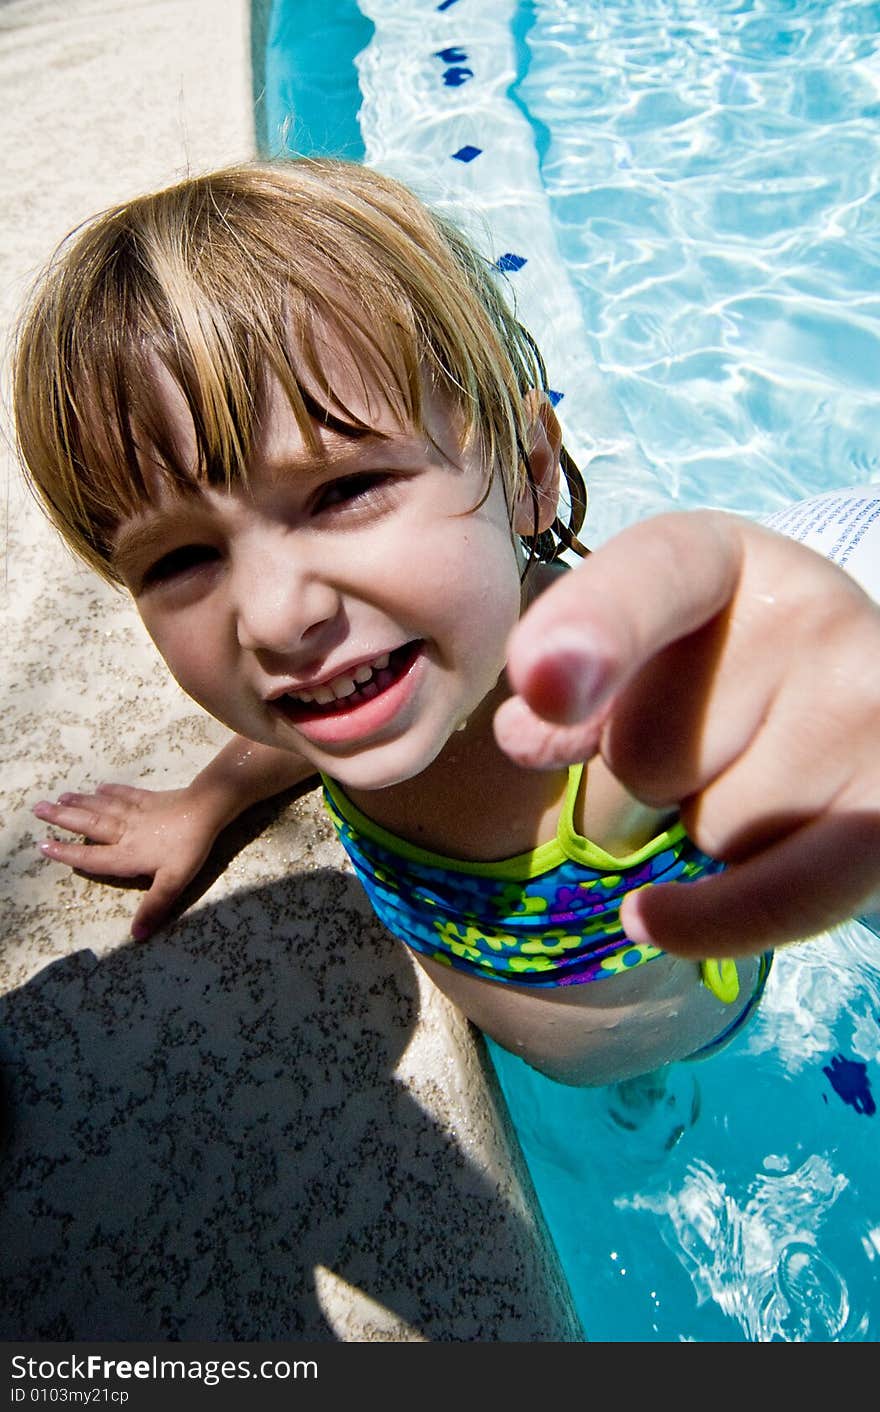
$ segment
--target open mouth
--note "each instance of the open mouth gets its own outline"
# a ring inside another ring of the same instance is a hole
[[[421,640],[414,640],[361,666],[353,675],[337,677],[310,692],[290,693],[276,699],[272,704],[294,724],[300,725],[350,714],[381,696],[402,679],[413,664],[423,645]]]

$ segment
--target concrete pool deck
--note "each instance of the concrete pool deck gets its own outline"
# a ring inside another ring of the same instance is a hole
[[[314,792],[253,811],[227,839],[186,914],[146,946],[128,939],[133,896],[46,863],[33,846],[45,832],[29,811],[36,799],[111,779],[169,788],[189,778],[224,736],[168,679],[131,606],[72,560],[26,494],[16,466],[5,417],[6,563],[4,598],[2,946],[0,950],[0,1185],[0,1338],[8,1340],[110,1340],[579,1341],[582,1333],[479,1040],[373,919]],[[7,0],[0,11],[0,82],[4,94],[0,314],[7,333],[35,274],[66,231],[100,208],[177,177],[254,154],[248,15],[245,0]]]

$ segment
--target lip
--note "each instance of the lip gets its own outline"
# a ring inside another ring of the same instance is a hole
[[[288,693],[276,694],[270,701],[270,706],[296,729],[306,740],[316,745],[343,745],[365,740],[387,726],[410,699],[423,673],[425,661],[424,642],[420,640],[405,645],[406,654],[397,678],[377,696],[349,707],[339,706],[329,711],[316,708],[311,711],[306,703],[286,709],[284,699]],[[354,668],[373,658],[362,659],[353,664]],[[333,680],[332,676],[324,676],[323,681]],[[341,675],[344,668],[332,675]]]

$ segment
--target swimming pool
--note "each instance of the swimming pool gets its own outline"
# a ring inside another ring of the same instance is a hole
[[[266,150],[329,150],[364,159],[405,180],[464,224],[505,271],[520,312],[544,350],[570,449],[584,466],[591,493],[587,540],[595,544],[646,512],[709,503],[759,516],[819,491],[880,480],[880,203],[880,6],[860,0],[537,0],[335,0],[329,5],[274,0],[257,63],[258,112]],[[876,937],[856,922],[778,958],[758,1019],[732,1048],[706,1065],[676,1066],[666,1093],[639,1127],[602,1092],[566,1090],[489,1047],[589,1339],[612,1341],[875,1340],[880,1330],[880,1206],[875,1098],[880,1044],[880,968]],[[333,62],[311,67],[319,27],[332,14]]]

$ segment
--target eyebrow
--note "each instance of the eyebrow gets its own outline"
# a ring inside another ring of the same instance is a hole
[[[143,557],[160,548],[180,509],[187,504],[197,504],[206,489],[223,490],[223,486],[194,482],[189,486],[178,488],[168,505],[161,507],[150,506],[138,519],[123,524],[117,532],[110,554],[110,566],[124,577],[126,570],[136,558]],[[269,481],[281,482],[292,477],[319,479],[326,471],[344,473],[347,463],[354,461],[356,452],[386,449],[395,438],[369,432],[352,443],[334,441],[319,459],[307,454],[301,456],[281,455],[276,460],[260,462],[260,469]]]
[[[259,468],[270,480],[281,479],[290,475],[313,475],[317,477],[327,469],[335,470],[365,450],[370,451],[388,448],[398,437],[393,434],[382,434],[367,430],[363,434],[333,437],[319,457],[307,451],[300,455],[282,454],[273,460],[259,459]]]
[[[125,524],[118,530],[110,555],[110,566],[124,577],[126,570],[136,558],[143,556],[148,557],[160,548],[175,517],[173,509],[152,511],[146,516]],[[184,497],[177,500],[178,507]]]

